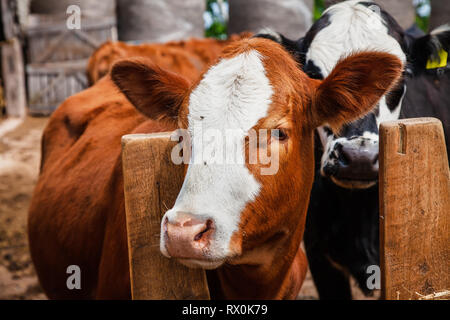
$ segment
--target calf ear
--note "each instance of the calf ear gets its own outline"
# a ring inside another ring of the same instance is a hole
[[[412,66],[412,70],[415,75],[419,75],[427,69],[434,70],[432,69],[444,68],[448,66],[448,61],[450,53],[450,24],[446,24],[435,29],[428,34],[418,38],[408,37],[409,41],[408,49],[408,61]]]
[[[334,69],[324,81],[314,80],[317,86],[312,99],[312,111],[315,125],[319,126],[327,123],[332,129],[336,131],[345,123],[350,122],[364,115],[369,112],[386,92],[399,78],[401,74],[403,65],[401,61],[393,55],[387,53],[377,52],[365,52],[352,55],[338,62]]]
[[[141,59],[130,59],[117,62],[112,68],[111,73],[111,78],[120,90],[139,111],[150,118],[155,120],[166,119],[176,120],[179,109],[190,85],[188,81],[182,77],[174,73],[162,69],[150,61]]]

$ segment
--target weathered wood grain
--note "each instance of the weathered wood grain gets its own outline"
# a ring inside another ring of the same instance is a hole
[[[1,64],[0,69],[1,70],[4,88],[4,96],[6,107],[6,112],[8,116],[19,117],[25,117],[27,112],[26,109],[27,104],[26,99],[25,78],[22,53],[22,49],[19,40],[16,38],[12,38],[7,42],[3,43],[0,47]]]
[[[380,127],[380,238],[382,294],[385,299],[419,299],[425,296],[434,297],[433,293],[445,293],[450,287],[450,234],[449,230],[450,212],[450,183],[449,168],[442,125],[439,120],[432,118],[418,118],[382,123]],[[449,298],[447,293],[436,297]]]
[[[170,141],[170,133],[127,135],[122,138],[122,154],[127,227],[131,278],[133,299],[209,299],[209,293],[205,273],[202,269],[190,269],[179,264],[175,261],[164,257],[160,252],[159,247],[161,218],[167,209],[172,207],[181,188],[183,180],[183,165],[174,165],[170,158],[171,151],[176,142]]]

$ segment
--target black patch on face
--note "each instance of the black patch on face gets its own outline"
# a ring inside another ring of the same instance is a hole
[[[285,50],[289,52],[294,59],[295,60],[300,63],[301,63],[301,48],[303,40],[303,38],[301,38],[295,41],[296,40],[291,40],[287,38],[281,34],[278,33],[279,39],[273,35],[269,34],[257,34],[252,38],[263,38],[271,40],[278,43],[282,45]],[[279,41],[281,38],[281,42]]]
[[[311,27],[308,31],[303,40],[301,43],[300,50],[300,61],[303,66],[305,66],[306,60],[306,54],[312,42],[318,33],[319,32],[326,27],[331,23],[329,14],[327,13],[326,13],[320,17]]]
[[[322,80],[324,77],[320,68],[316,66],[312,60],[310,60],[304,65],[303,70],[310,78]]]
[[[328,134],[326,135],[330,136],[334,134],[333,132],[329,127],[325,126],[324,125],[323,130]]]
[[[275,42],[279,43],[278,39],[272,34],[261,34],[259,33],[255,35],[251,38],[263,38],[271,40]]]
[[[326,13],[314,23],[307,33],[303,39],[301,43],[300,52],[300,61],[303,66],[303,71],[310,77],[314,79],[323,79],[324,77],[320,69],[312,60],[306,61],[306,55],[312,42],[318,33],[325,28],[331,24],[329,13]]]
[[[373,2],[366,1],[362,1],[357,4],[359,4],[363,5],[367,7],[369,7],[373,5],[378,5],[379,7],[379,5]]]
[[[327,138],[331,136],[333,136],[334,139],[338,138],[332,130],[331,128],[325,125],[323,126],[322,127],[322,128],[324,131],[327,137]]]
[[[388,109],[392,112],[397,108],[404,93],[405,88],[404,85],[404,80],[400,80],[398,84],[389,91],[386,96],[386,102]]]
[[[354,137],[362,136],[364,132],[370,132],[378,134],[378,128],[376,118],[374,113],[369,113],[364,117],[353,122],[343,126],[339,134],[340,137],[346,137],[347,139],[351,139]]]
[[[381,10],[381,15],[388,30],[388,34],[398,41],[403,51],[405,52],[407,46],[404,40],[404,31],[393,17],[383,10]]]
[[[296,40],[291,40],[280,34],[281,40],[282,40],[281,44],[292,56],[297,62],[302,63],[301,60],[301,49],[303,41],[303,38],[301,38],[295,41]]]

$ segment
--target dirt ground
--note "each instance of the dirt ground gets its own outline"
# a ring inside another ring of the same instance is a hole
[[[32,192],[37,179],[40,159],[40,143],[41,135],[47,121],[47,118],[33,118],[29,117],[12,131],[0,136],[0,299],[45,299],[36,277],[31,261],[28,250],[26,230],[27,214]],[[0,120],[0,127],[7,125],[5,121]]]
[[[39,284],[29,255],[26,230],[27,214],[32,192],[38,176],[40,159],[40,143],[42,132],[47,122],[48,118],[37,118],[27,117],[23,123],[6,133],[2,128],[8,127],[7,121],[0,119],[0,299],[47,299]],[[309,272],[307,278],[299,295],[298,299],[317,299],[317,294]],[[354,297],[359,300],[364,298],[360,290],[353,284]]]

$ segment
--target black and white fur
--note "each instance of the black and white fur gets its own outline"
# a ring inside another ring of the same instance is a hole
[[[431,73],[445,79],[444,84],[448,84],[449,73],[445,68],[438,73],[434,70],[426,70],[425,66],[428,59],[437,57],[437,52],[442,48],[448,52],[450,48],[450,26],[446,25],[420,37],[410,35],[401,28],[391,15],[369,1],[346,1],[328,8],[319,20],[315,22],[305,36],[296,41],[290,40],[275,32],[266,30],[258,35],[281,43],[297,60],[305,72],[312,78],[324,79],[339,59],[354,52],[369,50],[385,51],[397,55],[405,64],[403,77],[378,103],[371,112],[361,119],[346,125],[337,134],[325,126],[317,130],[315,155],[316,167],[315,180],[311,194],[304,239],[308,259],[315,284],[322,299],[351,299],[349,276],[353,276],[365,294],[372,294],[365,284],[369,275],[366,271],[368,266],[379,264],[378,192],[377,175],[371,180],[363,179],[357,174],[351,179],[341,181],[334,176],[336,163],[345,166],[345,159],[339,153],[339,147],[344,145],[362,153],[375,149],[378,156],[378,127],[380,122],[399,118],[405,101],[409,101],[408,82]],[[442,119],[446,128],[447,140],[449,140],[448,117]],[[414,116],[420,116],[421,112],[416,106]],[[441,95],[447,95],[448,89],[439,91]],[[377,170],[378,163],[374,163],[373,170]]]

